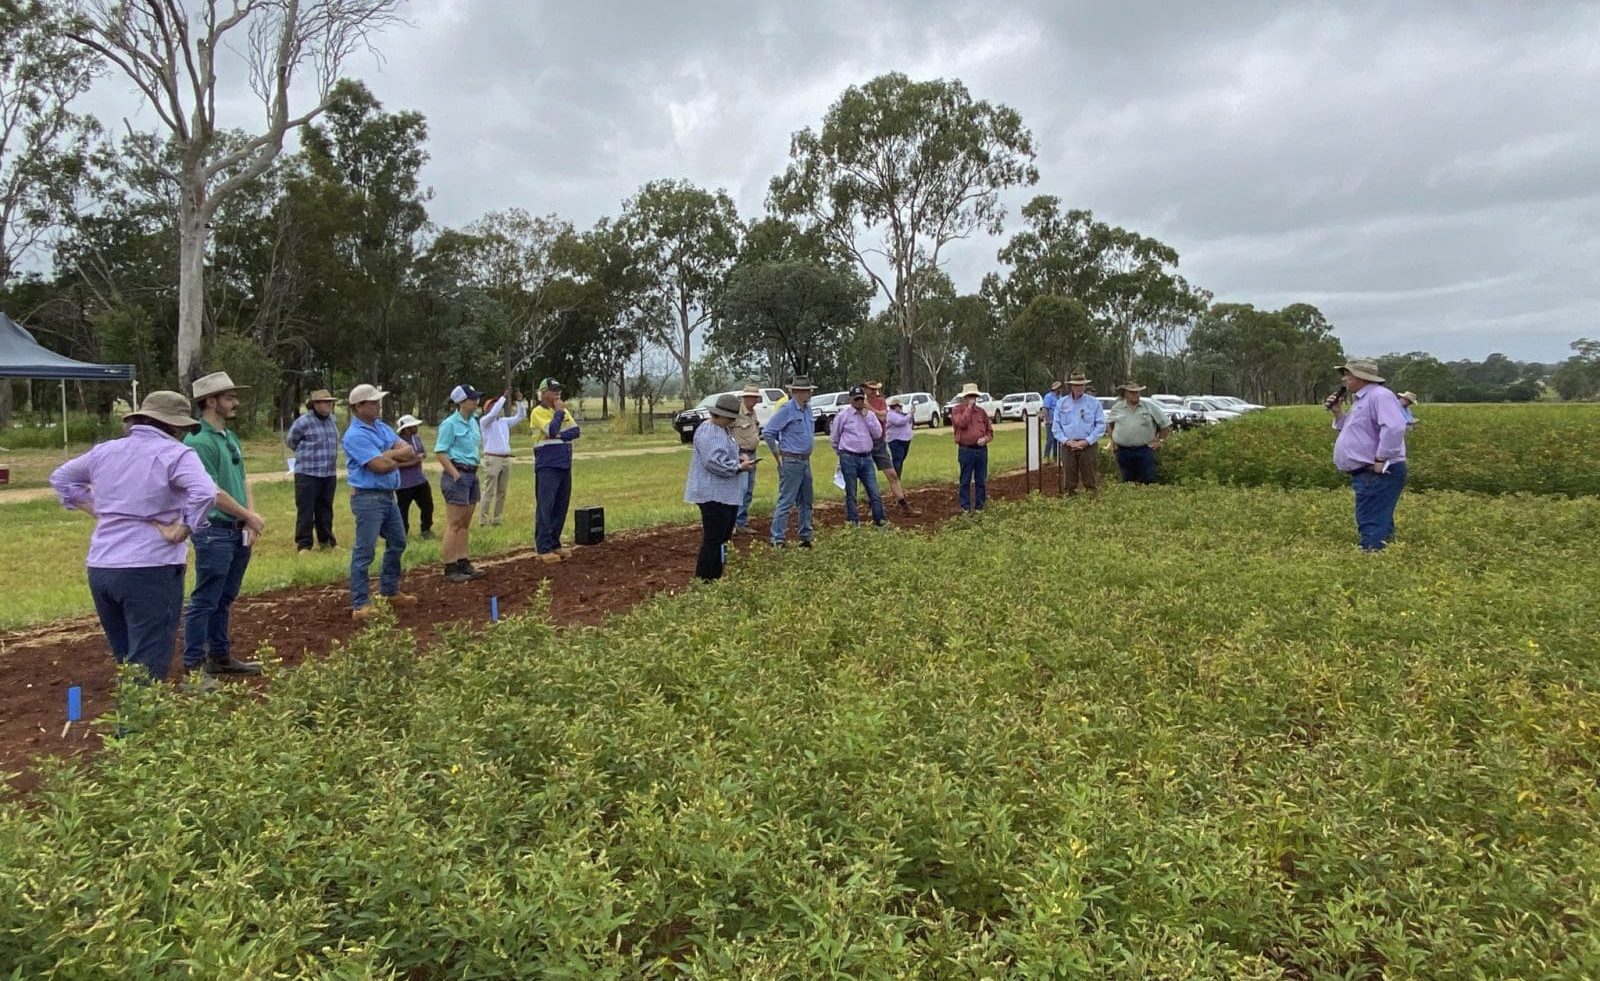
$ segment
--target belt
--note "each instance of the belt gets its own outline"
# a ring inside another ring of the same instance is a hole
[[[509,459],[513,457],[513,454],[509,453],[493,453],[487,452],[483,455],[492,457]]]
[[[986,449],[986,446],[974,443],[958,443],[957,445],[962,448]]]
[[[211,519],[209,523],[212,527],[231,528],[235,528],[239,527],[239,522],[233,518],[224,518],[220,517]]]
[[[872,451],[840,451],[842,455],[847,455],[857,457],[872,457]]]
[[[393,496],[395,492],[390,489],[362,488],[353,488],[351,492],[353,496],[363,494],[374,495]]]
[[[472,473],[477,471],[478,467],[476,465],[472,465],[461,463],[453,460],[451,461],[457,470]]]
[[[782,459],[801,461],[808,461],[810,454],[800,454],[781,452],[777,455]]]

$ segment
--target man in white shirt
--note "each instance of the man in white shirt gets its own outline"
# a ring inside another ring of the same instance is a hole
[[[511,428],[526,418],[527,408],[521,393],[509,390],[490,405],[480,419],[483,442],[483,457],[478,475],[482,500],[479,513],[480,527],[498,526],[501,522],[511,477]],[[506,415],[508,407],[512,409],[512,415]]]

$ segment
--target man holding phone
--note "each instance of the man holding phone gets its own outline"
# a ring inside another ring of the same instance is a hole
[[[1398,398],[1386,386],[1375,362],[1353,359],[1335,368],[1342,373],[1343,385],[1323,403],[1333,416],[1332,427],[1338,434],[1333,451],[1334,466],[1349,477],[1354,493],[1356,522],[1363,552],[1379,552],[1395,539],[1394,513],[1406,480],[1406,420]],[[1348,391],[1352,405],[1347,411],[1343,399]]]

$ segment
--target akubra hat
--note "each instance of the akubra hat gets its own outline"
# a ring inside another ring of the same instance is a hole
[[[814,391],[816,387],[807,375],[800,375],[792,379],[788,386],[790,391],[802,390],[805,391]]]
[[[1334,366],[1336,371],[1346,372],[1359,379],[1370,382],[1381,384],[1385,382],[1385,378],[1380,374],[1377,364],[1373,361],[1365,359],[1351,359],[1347,363]]]
[[[1136,393],[1145,391],[1145,386],[1140,385],[1130,379],[1117,387],[1118,393],[1131,391]]]
[[[177,429],[199,429],[199,422],[193,416],[190,400],[178,392],[159,390],[148,392],[138,409],[123,416],[123,421],[130,424],[145,420],[156,421]]]
[[[742,397],[731,393],[724,393],[718,397],[709,410],[711,415],[723,418],[733,419],[740,415],[742,407]]]
[[[746,397],[753,396],[758,398],[763,396],[763,392],[753,383],[749,383],[744,386],[741,393],[741,398]]]
[[[1069,377],[1067,381],[1067,385],[1079,385],[1086,386],[1092,383],[1081,371],[1074,371]]]
[[[309,409],[314,403],[321,402],[335,402],[336,400],[333,394],[329,391],[325,389],[317,389],[306,399],[306,405]]]
[[[193,397],[197,401],[206,397],[231,391],[249,390],[249,386],[236,385],[226,372],[219,371],[211,373],[195,380],[192,386]]]

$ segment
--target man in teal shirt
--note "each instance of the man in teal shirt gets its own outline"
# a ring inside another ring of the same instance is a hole
[[[202,411],[200,428],[185,438],[219,489],[216,505],[209,514],[210,527],[193,533],[196,579],[184,617],[183,670],[190,675],[203,668],[198,684],[203,688],[214,686],[217,674],[261,674],[261,663],[232,657],[229,624],[232,605],[238,596],[251,556],[254,537],[265,528],[262,519],[253,509],[239,440],[227,425],[238,413],[240,386],[236,386],[226,372],[214,372],[193,382],[194,402]]]
[[[450,395],[457,410],[440,422],[434,450],[442,469],[441,492],[446,504],[447,521],[442,544],[445,578],[451,583],[462,583],[481,578],[485,573],[472,567],[468,557],[471,522],[480,497],[477,471],[480,459],[481,427],[476,412],[483,394],[469,385],[457,385]]]

